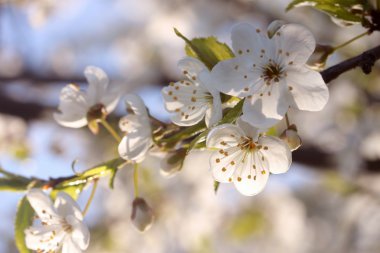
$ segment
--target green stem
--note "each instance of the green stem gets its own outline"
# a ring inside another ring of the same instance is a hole
[[[136,162],[134,165],[133,177],[134,183],[134,189],[135,197],[136,199],[139,195],[138,186],[138,165]]]
[[[376,2],[377,6],[377,10],[379,10],[380,12],[380,0],[377,0]]]
[[[333,48],[333,52],[343,47],[344,47],[349,44],[355,41],[360,38],[366,36],[364,35],[368,35],[368,31],[367,31],[363,33],[358,35],[351,39]],[[379,1],[380,1],[380,0],[377,0]]]
[[[82,213],[84,217],[87,213],[94,197],[97,187],[98,183],[98,180],[94,180],[94,182],[92,190],[90,196]]]
[[[287,128],[289,128],[290,124],[289,117],[288,116],[288,112],[287,114],[286,112],[285,117]]]
[[[104,119],[103,119],[100,121],[105,128],[113,137],[117,142],[120,142],[121,140],[121,138],[112,126]]]

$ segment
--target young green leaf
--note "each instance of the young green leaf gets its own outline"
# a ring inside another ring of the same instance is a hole
[[[15,226],[15,240],[16,246],[20,253],[31,253],[31,251],[26,247],[25,238],[24,230],[31,226],[33,222],[34,211],[30,205],[26,197],[23,197],[19,203],[18,208],[16,215]]]
[[[210,69],[218,63],[219,61],[228,59],[234,57],[232,50],[224,43],[219,42],[215,37],[199,38],[195,38],[190,40],[183,35],[176,29],[174,29],[176,35],[183,39],[186,43],[185,51],[188,56],[196,58],[200,60]]]
[[[343,21],[347,24],[362,23],[365,11],[371,8],[370,3],[366,0],[294,0],[287,6],[286,10],[288,11],[294,8],[302,6],[310,6],[316,9],[324,12],[336,19]]]

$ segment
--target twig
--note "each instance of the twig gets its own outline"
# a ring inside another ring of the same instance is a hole
[[[372,49],[368,50],[361,54],[355,57],[346,60],[333,66],[328,68],[320,73],[326,83],[328,83],[336,78],[342,74],[348,71],[357,67],[361,67],[364,73],[367,74],[371,72],[372,67],[376,61],[380,59],[380,45]]]

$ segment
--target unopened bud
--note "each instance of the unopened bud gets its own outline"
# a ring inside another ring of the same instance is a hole
[[[291,150],[292,151],[296,150],[302,145],[302,141],[298,134],[297,129],[295,125],[291,125],[290,127],[283,132],[280,136],[280,138],[286,142]]]
[[[274,20],[274,21],[270,23],[267,29],[267,33],[269,38],[272,38],[281,27],[286,24],[284,21],[280,20]]]
[[[182,169],[183,162],[186,156],[186,150],[184,149],[180,149],[174,152],[174,154],[170,153],[161,161],[161,171],[160,169],[161,174],[168,177],[172,176],[178,172]]]
[[[322,70],[325,66],[327,60],[330,55],[334,52],[334,48],[331,46],[327,45],[323,45],[317,44],[317,45],[314,52],[310,58],[309,59],[307,63],[310,67],[316,70]]]
[[[131,220],[136,229],[140,231],[140,232],[144,232],[148,230],[152,225],[154,221],[154,217],[152,209],[149,206],[143,198],[136,197],[133,202],[132,205],[132,209]]]

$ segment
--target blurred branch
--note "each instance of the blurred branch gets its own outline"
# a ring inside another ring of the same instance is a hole
[[[346,60],[333,66],[328,68],[321,72],[321,74],[325,82],[328,83],[338,77],[342,74],[348,71],[357,67],[360,67],[365,74],[369,74],[371,72],[372,68],[376,61],[380,59],[380,45],[372,49],[368,50],[357,56]]]
[[[69,76],[63,77],[56,75],[52,73],[48,75],[40,75],[32,71],[25,71],[19,75],[12,77],[1,77],[0,75],[0,83],[8,83],[16,81],[27,81],[33,83],[70,83],[68,82],[81,83],[86,82],[86,81],[83,77]]]

